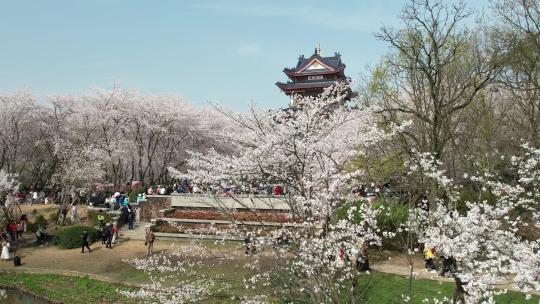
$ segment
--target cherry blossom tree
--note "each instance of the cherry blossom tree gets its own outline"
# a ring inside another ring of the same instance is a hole
[[[212,189],[221,189],[233,186],[237,189],[250,189],[261,183],[268,185],[282,185],[286,190],[285,199],[297,224],[285,225],[268,233],[255,233],[253,240],[257,244],[258,252],[269,250],[284,262],[264,272],[256,263],[248,266],[260,270],[257,275],[246,280],[246,285],[275,283],[275,273],[285,273],[278,289],[283,291],[281,297],[298,296],[309,302],[318,303],[329,301],[338,303],[343,296],[354,300],[358,296],[356,287],[358,277],[351,263],[345,263],[343,253],[352,257],[353,248],[368,245],[379,245],[386,234],[377,227],[376,215],[383,210],[373,208],[365,202],[360,202],[352,193],[353,188],[366,177],[364,170],[348,170],[348,165],[355,156],[364,153],[374,145],[382,142],[392,136],[377,129],[377,120],[370,109],[349,107],[346,100],[348,85],[342,84],[326,89],[319,97],[300,97],[302,106],[297,109],[263,111],[252,107],[248,113],[237,113],[219,108],[241,131],[226,135],[239,146],[237,153],[225,154],[212,150],[207,153],[191,152],[189,176],[197,183]],[[284,236],[295,246],[283,246],[280,242]],[[245,237],[246,231],[238,229],[229,233]],[[223,208],[222,213],[229,215],[234,214],[234,210]],[[229,195],[242,205],[241,199],[233,193]],[[246,205],[242,207],[258,214],[256,209]],[[345,216],[338,216],[339,210],[345,210]],[[171,170],[179,178],[178,171]],[[219,194],[215,197],[219,202]]]
[[[440,169],[441,163],[429,154],[420,155],[419,162],[411,165],[411,169],[433,180],[445,191],[445,195],[434,198],[436,208],[424,216],[425,224],[418,229],[419,241],[425,244],[426,248],[435,248],[440,255],[455,260],[456,268],[453,276],[456,286],[453,303],[495,303],[493,296],[505,292],[501,285],[511,287],[524,292],[540,289],[538,281],[540,274],[540,259],[539,244],[536,238],[525,238],[519,230],[529,225],[538,225],[537,203],[538,195],[538,166],[540,159],[540,150],[524,146],[526,156],[513,158],[510,163],[517,168],[518,178],[515,184],[500,183],[491,172],[480,174],[463,176],[470,182],[478,184],[481,190],[477,201],[465,201],[465,206],[459,209],[458,204],[460,185],[455,185],[452,180],[444,176],[445,171]]]
[[[97,183],[102,182],[105,174],[103,161],[105,157],[103,151],[92,145],[83,146],[81,145],[73,145],[69,143],[58,141],[56,145],[56,156],[59,160],[59,165],[56,172],[52,177],[56,184],[60,185],[63,192],[63,197],[74,191],[78,193],[83,192],[88,193]]]
[[[143,95],[135,90],[122,88],[115,85],[109,90],[94,88],[83,94],[46,96],[48,104],[38,103],[30,93],[23,91],[0,94],[0,143],[0,169],[17,174],[23,188],[39,189],[52,188],[55,192],[66,185],[54,183],[66,180],[82,186],[83,180],[62,179],[66,169],[90,156],[84,151],[92,148],[97,152],[90,157],[97,163],[85,167],[91,177],[86,182],[111,184],[115,187],[136,180],[148,183],[171,183],[168,171],[169,166],[185,169],[188,156],[186,150],[203,151],[213,148],[219,151],[229,151],[232,147],[221,134],[224,130],[234,132],[228,122],[212,108],[207,107],[197,108],[178,96],[166,95]],[[97,167],[105,173],[94,176]],[[85,156],[77,155],[81,150]],[[68,150],[72,153],[62,153]]]
[[[29,92],[23,91],[18,91],[10,94],[0,94],[0,140],[2,148],[0,150],[0,168],[12,173],[18,174],[23,179],[30,178],[26,172],[32,170],[31,165],[39,152],[39,147],[35,144],[40,139],[37,131],[39,122],[39,107],[34,98]]]
[[[91,147],[96,151],[94,159],[105,172],[99,179],[100,183],[109,183],[116,187],[127,182],[138,180],[149,183],[169,183],[168,166],[184,168],[187,157],[186,150],[203,151],[212,147],[221,150],[228,149],[220,134],[221,130],[228,129],[226,122],[212,110],[205,108],[196,108],[177,96],[163,95],[149,96],[140,94],[136,91],[115,86],[110,90],[94,88],[86,94],[76,95],[58,95],[47,97],[50,105],[37,107],[36,123],[32,130],[25,130],[23,137],[27,140],[31,138],[36,151],[33,156],[39,164],[29,158],[27,168],[44,175],[50,186],[50,181],[59,181],[59,177],[70,162],[75,163],[79,162],[78,156],[73,153],[57,154],[66,150],[79,151]]]
[[[5,170],[0,170],[0,192],[1,198],[4,203],[0,208],[0,227],[5,227],[6,224],[11,222],[12,220],[16,220],[20,215],[20,209],[18,205],[13,196],[13,191],[17,189],[19,186],[15,175],[9,174]]]
[[[153,282],[133,291],[121,291],[119,292],[131,298],[147,300],[151,299],[153,303],[171,304],[201,302],[229,288],[229,286],[220,281],[220,277],[206,275],[200,271],[213,262],[221,263],[228,260],[227,256],[224,251],[218,250],[211,250],[197,242],[193,242],[190,246],[176,246],[171,249],[170,253],[166,253],[145,258],[130,260],[126,260],[125,262],[148,275]],[[190,258],[196,255],[196,259]]]

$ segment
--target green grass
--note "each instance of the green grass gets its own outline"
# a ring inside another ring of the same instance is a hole
[[[54,302],[71,303],[137,303],[120,295],[116,290],[119,289],[127,290],[132,288],[125,287],[111,283],[107,283],[91,279],[87,277],[80,277],[64,276],[52,274],[37,274],[15,273],[0,273],[0,286],[10,288],[26,291],[38,296],[44,297]]]
[[[406,277],[382,273],[374,272],[369,276],[367,275],[360,280],[358,288],[365,293],[361,296],[367,303],[374,304],[383,304],[402,303],[402,296],[408,289],[408,278]],[[412,286],[413,296],[411,303],[421,303],[423,299],[427,298],[431,299],[435,297],[441,299],[446,296],[451,299],[453,294],[454,284],[423,279],[415,279]],[[500,303],[504,304],[509,303],[517,304],[526,303],[539,303],[540,297],[534,296],[529,300],[525,300],[525,294],[514,292],[508,292],[507,294],[496,297],[496,303]]]
[[[118,294],[117,289],[131,289],[123,286],[103,282],[84,277],[75,277],[50,274],[0,273],[0,286],[25,290],[36,295],[41,296],[56,302],[71,303],[136,303],[136,301],[129,300]],[[402,303],[402,294],[406,293],[408,285],[408,277],[375,272],[369,275],[360,276],[358,289],[361,293],[362,303],[377,304],[383,304]],[[244,289],[241,283],[242,277],[248,275],[248,271],[234,267],[227,267],[225,264],[205,270],[201,270],[201,274],[212,276],[212,274],[223,275],[222,283],[232,286],[228,290],[214,294],[211,298],[201,302],[204,303],[238,303],[241,296],[249,296],[251,292],[272,294],[272,288],[262,287],[252,291]],[[409,303],[421,303],[424,298],[442,298],[446,296],[451,299],[454,287],[452,283],[448,283],[422,279],[413,280],[413,300]],[[504,304],[539,303],[540,297],[536,296],[529,300],[525,300],[524,294],[513,292],[496,297],[496,302]],[[343,298],[344,303],[351,302]]]

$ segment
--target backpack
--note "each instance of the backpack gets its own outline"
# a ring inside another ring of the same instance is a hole
[[[21,266],[21,258],[19,256],[15,256],[13,262],[14,260],[14,266]]]

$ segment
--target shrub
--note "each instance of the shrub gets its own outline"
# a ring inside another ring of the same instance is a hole
[[[136,202],[136,199],[139,193],[144,194],[146,192],[146,188],[143,186],[137,190],[133,191],[130,192],[129,197],[129,201],[131,204]]]
[[[32,232],[36,232],[39,227],[47,227],[48,223],[48,222],[44,217],[43,215],[39,214],[34,219],[34,220],[28,223],[27,230],[31,231]]]
[[[54,238],[53,243],[57,246],[64,249],[70,249],[80,247],[81,243],[81,236],[86,229],[90,237],[90,244],[99,239],[100,237],[100,231],[90,226],[72,226],[58,231]]]
[[[382,231],[387,231],[397,233],[394,237],[386,240],[383,245],[384,248],[392,250],[403,250],[404,246],[403,241],[407,239],[407,232],[399,229],[401,225],[406,224],[409,213],[408,205],[398,203],[397,201],[383,199],[376,200],[374,207],[377,208],[384,208],[386,210],[377,215],[377,220],[378,224]],[[412,242],[416,242],[415,238]]]
[[[378,227],[383,231],[396,233],[395,237],[387,239],[383,242],[383,247],[387,249],[396,250],[401,250],[403,246],[400,241],[406,238],[406,232],[400,231],[399,227],[407,222],[409,211],[407,205],[401,204],[397,200],[382,198],[377,199],[371,206],[376,209],[383,208],[385,209],[377,215],[377,219]],[[348,214],[348,209],[359,204],[368,204],[365,200],[357,202],[346,204],[338,209],[336,213],[338,220],[347,218]],[[362,220],[362,214],[357,210],[353,215],[353,223]]]
[[[375,202],[374,207],[377,208],[381,208],[383,207],[387,209],[376,217],[380,228],[384,231],[396,232],[401,225],[406,223],[408,218],[408,206],[403,204],[398,203],[390,200],[380,199]]]
[[[90,225],[95,226],[99,226],[99,223],[97,219],[97,215],[100,213],[93,210],[88,210],[87,213],[87,217],[90,224]],[[110,223],[113,221],[114,215],[114,214],[109,213],[105,212],[101,212],[104,217],[105,224],[106,223]]]
[[[49,214],[48,218],[49,222],[56,223],[58,222],[59,217],[59,213],[57,212],[53,212]]]

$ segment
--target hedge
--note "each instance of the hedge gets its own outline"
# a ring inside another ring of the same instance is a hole
[[[90,224],[94,226],[99,226],[99,222],[97,219],[97,217],[99,213],[93,210],[88,210],[87,213],[87,217]],[[100,214],[104,216],[104,222],[107,223],[112,223],[114,218],[116,215],[111,213],[105,212],[105,211]]]
[[[57,232],[54,238],[53,243],[57,246],[64,249],[68,249],[77,248],[81,246],[81,236],[86,229],[90,237],[90,245],[94,242],[99,239],[101,234],[100,231],[90,226],[71,226],[60,230]]]
[[[27,226],[27,230],[35,233],[39,227],[43,227],[41,228],[47,227],[49,223],[48,222],[44,217],[44,216],[40,214],[38,215],[37,215],[33,221],[28,222]]]

